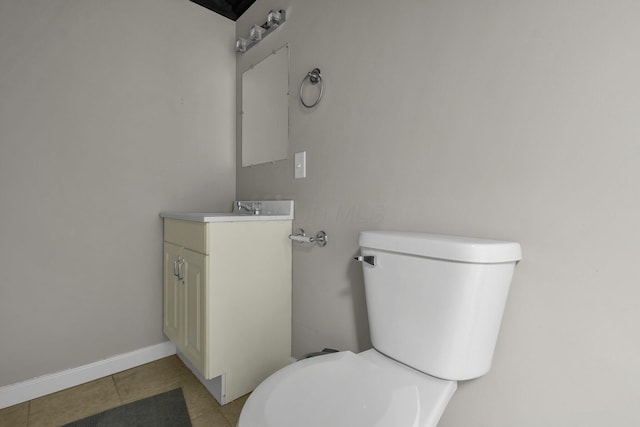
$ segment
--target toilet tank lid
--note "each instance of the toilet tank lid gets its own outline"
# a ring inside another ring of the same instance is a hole
[[[360,247],[383,250],[393,252],[409,254],[433,258],[474,263],[496,263],[515,262],[521,259],[521,248],[518,243],[512,242],[478,238],[446,235],[412,232],[390,231],[364,231],[360,233],[359,243]]]

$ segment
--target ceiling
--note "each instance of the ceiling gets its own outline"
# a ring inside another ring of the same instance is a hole
[[[191,0],[191,1],[217,13],[234,21],[238,19],[256,0]]]

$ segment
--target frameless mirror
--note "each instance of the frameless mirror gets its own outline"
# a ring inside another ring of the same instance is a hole
[[[289,75],[289,46],[285,45],[242,74],[242,167],[286,159],[288,151],[288,97]]]

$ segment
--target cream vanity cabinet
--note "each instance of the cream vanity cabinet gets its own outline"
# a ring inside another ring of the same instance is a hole
[[[164,303],[163,326],[164,333],[176,346],[178,354],[222,405],[251,391],[268,376],[289,363],[291,351],[291,242],[288,237],[291,232],[291,219],[278,220],[279,216],[264,216],[272,220],[252,217],[197,214],[193,217],[169,213],[164,215],[164,274],[163,285]]]

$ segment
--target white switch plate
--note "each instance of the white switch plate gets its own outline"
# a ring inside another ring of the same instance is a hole
[[[306,178],[307,174],[306,173],[306,151],[302,152],[295,153],[294,160],[294,179],[302,178]]]

